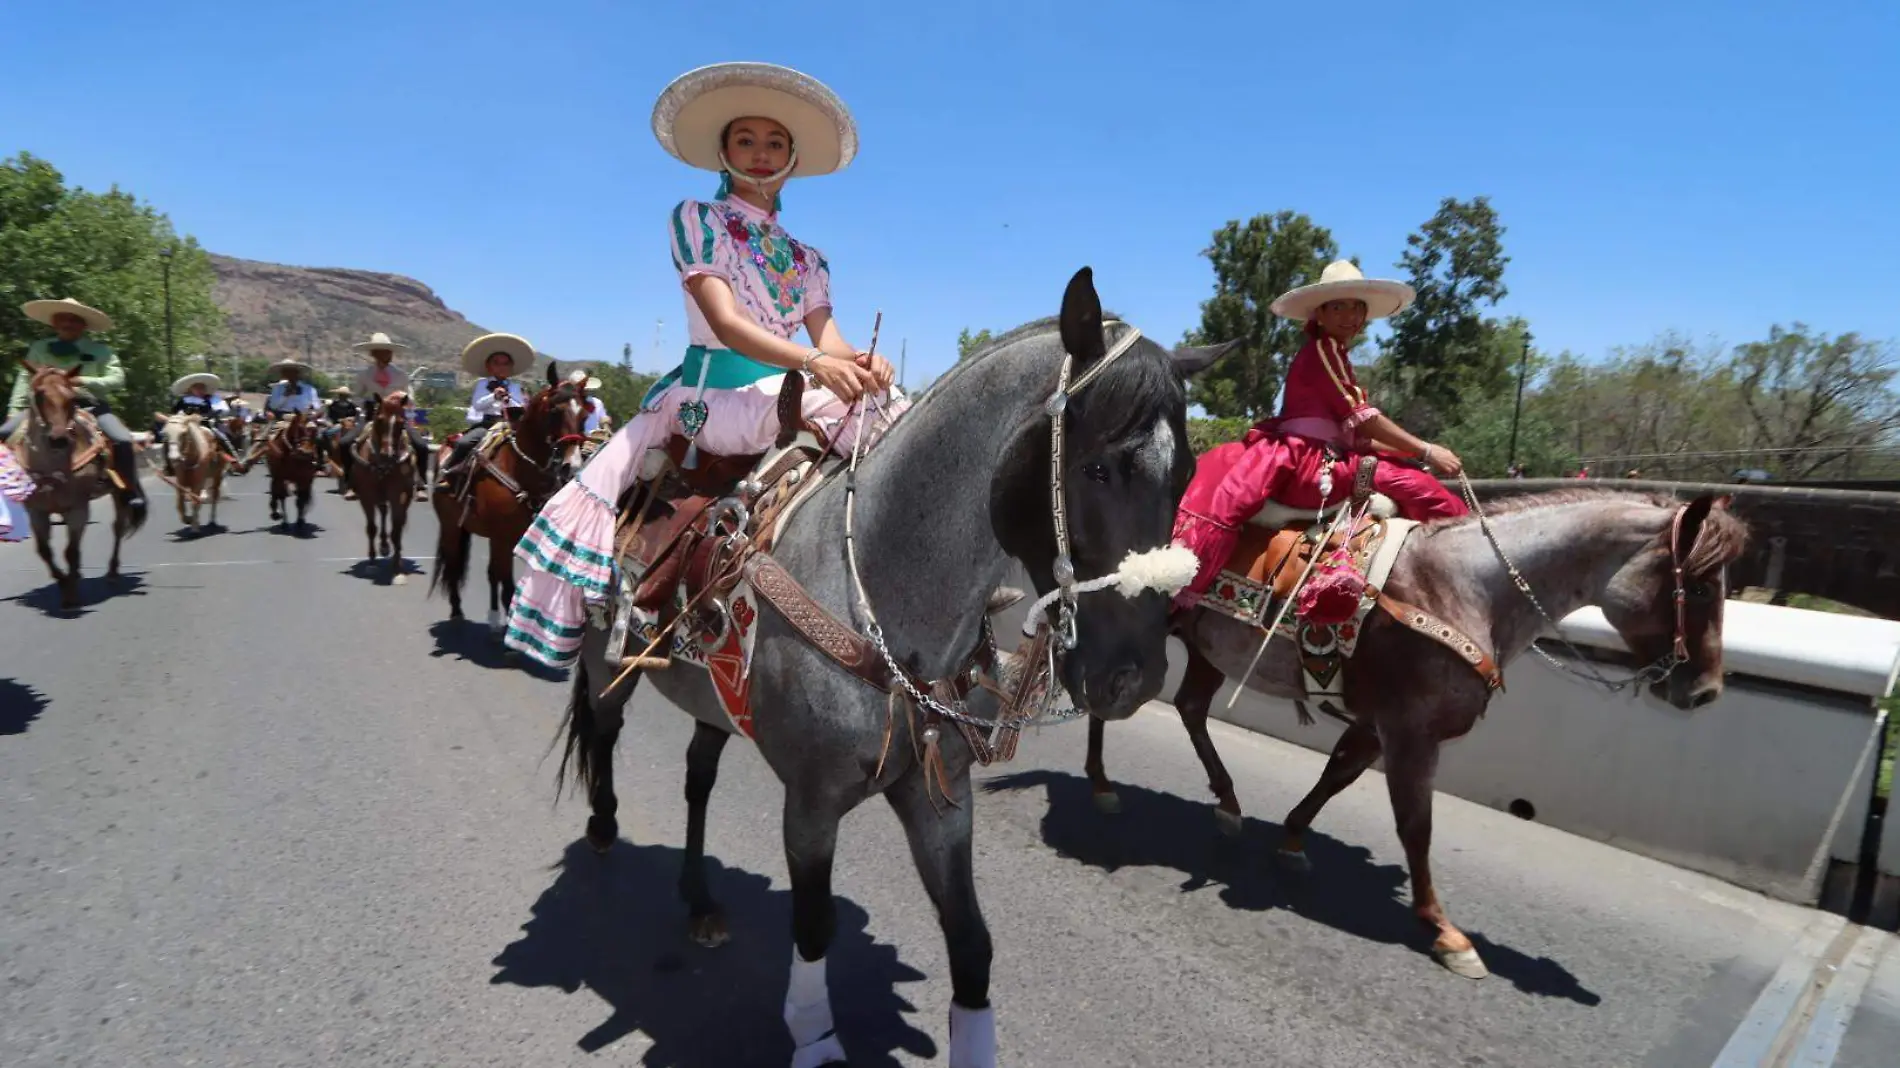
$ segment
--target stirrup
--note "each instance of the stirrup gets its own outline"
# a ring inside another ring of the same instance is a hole
[[[1000,586],[991,592],[986,603],[986,615],[995,615],[1007,610],[1024,599],[1026,595],[1025,591],[1018,588],[1007,586]]]

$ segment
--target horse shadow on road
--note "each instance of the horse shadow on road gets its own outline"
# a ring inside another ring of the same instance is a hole
[[[338,573],[346,576],[371,582],[380,586],[392,586],[395,575],[418,576],[427,574],[417,562],[406,557],[399,561],[400,570],[392,569],[388,557],[379,557],[373,560],[367,559],[358,560]]]
[[[1220,900],[1233,909],[1262,912],[1279,908],[1367,941],[1408,946],[1428,959],[1431,938],[1413,917],[1409,901],[1409,877],[1403,865],[1375,863],[1369,850],[1308,830],[1304,846],[1313,870],[1301,876],[1282,869],[1273,859],[1284,830],[1280,825],[1246,816],[1241,834],[1229,838],[1216,831],[1210,805],[1119,781],[1115,783],[1123,808],[1119,815],[1102,815],[1095,807],[1089,782],[1082,776],[1040,769],[985,780],[983,790],[994,793],[1044,788],[1049,804],[1041,825],[1043,841],[1061,855],[1110,872],[1125,867],[1161,867],[1184,874],[1183,892],[1219,885]],[[1530,956],[1464,927],[1491,972],[1528,994],[1566,999],[1591,1007],[1602,1001],[1559,962]]]
[[[727,1068],[734,1065],[787,1063],[793,1050],[781,1018],[791,952],[789,889],[773,889],[767,877],[728,867],[708,857],[709,884],[728,918],[733,942],[716,950],[698,947],[686,935],[686,912],[675,891],[684,851],[673,847],[636,845],[621,840],[603,857],[579,840],[566,850],[554,882],[537,900],[521,937],[497,955],[491,984],[557,988],[571,994],[587,989],[607,1003],[608,1017],[576,1039],[578,1048],[592,1054],[639,1030],[653,1042],[641,1062],[651,1068]],[[917,1009],[896,990],[899,983],[922,981],[924,975],[901,961],[895,946],[880,944],[869,933],[865,909],[839,896],[836,937],[828,956],[828,979],[837,1032],[854,1065],[898,1065],[897,1049],[916,1057],[936,1057],[936,1043],[905,1018]]]
[[[50,703],[49,699],[33,687],[12,678],[0,678],[0,736],[23,734]]]
[[[36,610],[49,617],[71,619],[88,614],[92,608],[111,600],[135,596],[147,596],[144,588],[147,584],[141,574],[123,571],[117,583],[109,582],[103,574],[90,576],[82,575],[79,584],[80,606],[76,609],[61,608],[61,597],[58,585],[49,579],[45,584],[5,600]]]
[[[503,646],[498,636],[492,635],[484,621],[470,619],[456,620],[444,619],[431,624],[429,628],[437,648],[430,653],[431,658],[453,657],[486,668],[500,670],[518,670],[543,681],[559,682],[568,679],[568,670],[550,668],[528,657],[519,656]]]

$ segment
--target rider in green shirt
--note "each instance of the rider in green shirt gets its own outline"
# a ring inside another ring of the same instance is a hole
[[[112,462],[127,485],[126,502],[141,521],[146,507],[131,436],[123,422],[110,410],[110,399],[125,383],[125,369],[109,346],[85,335],[88,330],[110,331],[112,323],[108,315],[69,298],[58,300],[35,300],[22,304],[22,311],[29,317],[53,327],[56,337],[37,340],[29,346],[24,359],[37,366],[53,366],[63,369],[82,368],[77,383],[88,399],[85,404],[110,442]],[[16,375],[5,422],[0,424],[0,441],[7,440],[23,422],[32,399],[29,387],[30,375],[23,366]]]

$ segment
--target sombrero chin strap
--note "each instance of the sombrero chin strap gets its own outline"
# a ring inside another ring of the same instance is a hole
[[[797,164],[798,158],[796,147],[791,150],[787,165],[779,171],[766,177],[755,177],[736,168],[731,164],[722,148],[719,154],[719,159],[723,169],[720,192],[722,196],[730,192],[732,183],[736,180],[762,192],[767,185],[781,182],[790,176]]]

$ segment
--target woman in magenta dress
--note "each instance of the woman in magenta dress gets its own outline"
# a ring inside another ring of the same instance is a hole
[[[1418,459],[1439,474],[1452,478],[1462,472],[1462,463],[1451,450],[1419,440],[1377,409],[1356,380],[1347,348],[1369,320],[1393,316],[1412,302],[1414,290],[1399,281],[1367,279],[1347,260],[1327,265],[1319,282],[1288,291],[1270,306],[1274,314],[1305,322],[1306,341],[1289,366],[1279,416],[1257,423],[1241,441],[1221,445],[1202,456],[1177,514],[1173,539],[1193,551],[1202,564],[1193,582],[1175,597],[1180,608],[1193,607],[1228,560],[1244,524],[1270,500],[1295,508],[1316,510],[1349,498],[1357,460],[1368,453],[1379,457],[1373,481],[1375,490],[1391,499],[1403,518],[1422,520],[1463,515],[1469,510],[1460,497],[1424,470],[1393,462],[1393,455]],[[1332,493],[1321,502],[1321,470],[1332,471]]]

